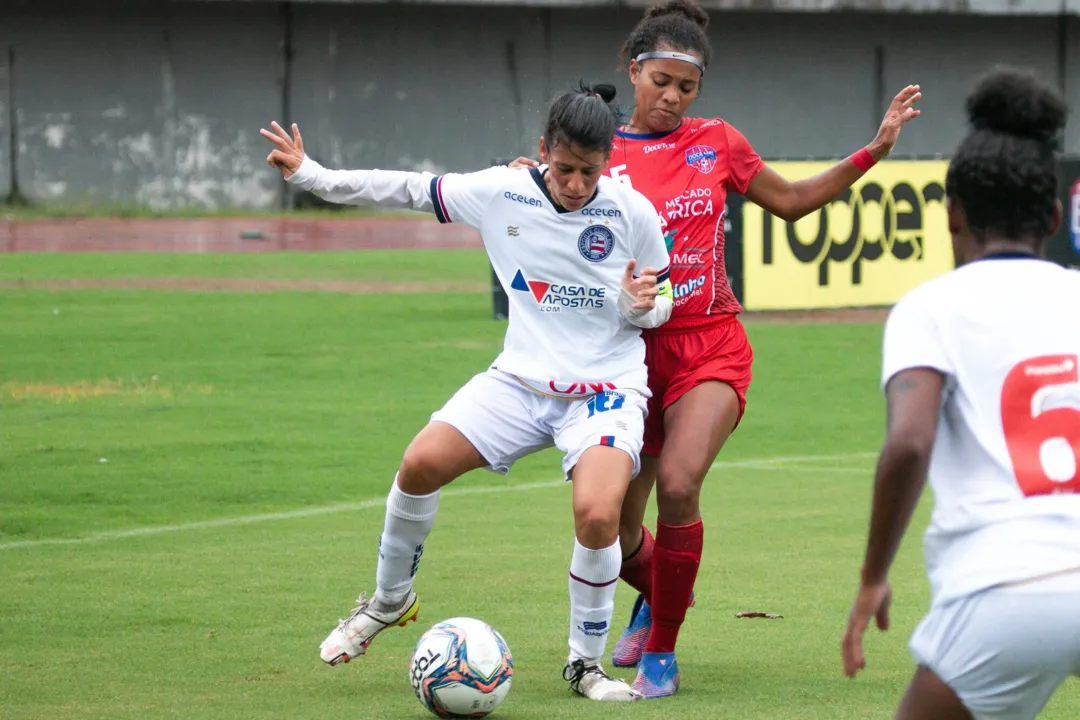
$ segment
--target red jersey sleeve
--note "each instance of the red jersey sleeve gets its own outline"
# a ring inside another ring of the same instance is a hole
[[[728,181],[728,189],[741,194],[745,194],[747,188],[756,175],[763,169],[764,163],[745,136],[730,124],[725,123],[724,129],[727,135],[730,161],[730,173]]]

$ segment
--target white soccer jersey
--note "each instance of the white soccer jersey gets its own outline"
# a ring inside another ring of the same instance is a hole
[[[982,259],[912,289],[893,309],[886,324],[883,353],[883,387],[898,371],[921,367],[936,369],[947,377],[929,474],[934,496],[932,519],[924,537],[924,552],[934,605],[996,585],[1080,566],[1080,386],[1077,373],[1080,358],[1080,273],[1040,260],[1009,255]]]
[[[668,281],[668,256],[658,216],[650,202],[638,192],[605,176],[601,178],[595,194],[585,208],[571,212],[558,207],[547,192],[541,169],[517,170],[501,166],[473,173],[440,175],[386,171],[330,171],[306,157],[301,169],[288,180],[331,201],[356,204],[373,202],[434,212],[439,221],[465,224],[479,230],[495,272],[509,296],[509,321],[503,349],[492,366],[524,381],[534,389],[557,396],[581,397],[605,389],[632,388],[648,396],[644,343],[638,328],[623,317],[617,306],[623,274],[629,259],[636,259],[638,271],[649,266],[659,269],[658,283]]]

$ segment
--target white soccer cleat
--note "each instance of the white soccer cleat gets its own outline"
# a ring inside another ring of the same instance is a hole
[[[366,593],[361,593],[357,600],[358,606],[352,610],[348,618],[339,621],[338,625],[320,645],[320,658],[331,666],[348,662],[352,659],[363,655],[376,635],[391,626],[404,627],[408,622],[418,620],[418,598],[415,591],[410,590],[409,594],[398,609],[385,610],[373,599],[367,598]]]
[[[565,666],[563,673],[564,679],[569,681],[571,689],[576,693],[591,700],[606,702],[629,702],[638,700],[642,698],[641,694],[631,688],[626,682],[612,678],[602,669],[599,660],[584,660],[578,659]]]

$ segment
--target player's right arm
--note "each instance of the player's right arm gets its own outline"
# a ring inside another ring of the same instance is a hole
[[[884,580],[924,485],[935,438],[946,378],[956,373],[945,347],[935,315],[930,287],[920,287],[900,300],[891,311],[885,327],[882,357],[882,379],[887,405],[886,438],[880,454],[875,480],[870,536],[863,570],[864,582],[878,582]]]
[[[845,674],[852,676],[865,666],[861,637],[872,618],[876,618],[879,629],[885,630],[889,627],[888,608],[891,597],[888,574],[924,486],[936,434],[946,378],[954,372],[941,338],[925,288],[921,287],[902,298],[892,310],[885,327],[882,368],[887,406],[887,435],[878,460],[873,491],[870,525],[859,588],[842,644]]]
[[[332,170],[324,167],[306,155],[298,169],[286,179],[293,186],[310,192],[326,201],[338,204],[367,206],[435,212],[431,189],[432,173],[378,170]]]
[[[375,170],[331,170],[322,166],[304,152],[302,138],[296,125],[292,126],[292,138],[276,122],[272,124],[273,132],[262,129],[260,133],[276,146],[267,159],[270,165],[278,168],[291,185],[310,192],[327,201],[340,204],[409,209],[434,213],[441,223],[456,221],[474,227],[479,227],[484,209],[498,189],[499,178],[506,168],[497,167],[474,173],[436,175],[426,172]]]

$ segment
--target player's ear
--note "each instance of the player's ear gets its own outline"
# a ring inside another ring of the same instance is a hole
[[[629,78],[632,84],[636,84],[640,75],[641,67],[637,60],[632,59],[629,64]]]
[[[1056,235],[1062,224],[1064,212],[1061,201],[1056,199],[1051,220],[1051,228],[1050,235]]]
[[[967,225],[966,220],[966,216],[960,204],[951,197],[947,197],[946,202],[947,222],[949,231],[954,237],[962,234],[966,229]]]
[[[967,263],[975,253],[973,245],[975,241],[968,228],[966,214],[960,204],[950,197],[946,197],[947,223],[952,240],[952,244],[955,267],[959,267]]]
[[[548,156],[547,149],[544,137],[542,135],[539,140],[538,148],[538,152],[540,159],[543,164],[548,164]]]

